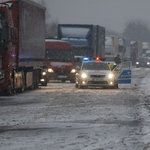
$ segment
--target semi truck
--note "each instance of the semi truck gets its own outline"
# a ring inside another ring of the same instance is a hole
[[[125,50],[124,61],[130,61],[131,59],[131,40],[126,38],[125,37],[124,42]]]
[[[142,56],[143,51],[142,42],[140,41],[131,41],[131,55],[130,60],[131,60],[133,65],[136,65],[136,62],[139,57]]]
[[[21,92],[28,88],[37,88],[39,83],[41,82],[45,84],[46,80],[46,71],[44,63],[45,61],[45,8],[42,6],[30,0],[11,0],[0,3],[0,61],[0,91],[9,94],[15,91]]]
[[[108,56],[112,57],[116,57],[119,52],[118,49],[119,51],[119,38],[112,35],[107,35],[105,39],[105,56],[110,57]]]
[[[143,50],[142,55],[144,55],[148,49],[149,51],[150,49],[150,43],[148,42],[143,42],[142,45]]]
[[[118,52],[120,56],[122,63],[125,59],[125,54],[126,50],[125,43],[125,39],[123,38],[119,38],[119,45]]]
[[[75,56],[83,56],[91,58],[101,57],[105,57],[105,28],[101,26],[97,25],[87,24],[58,24],[58,39],[61,40],[65,41],[70,42],[73,48]]]
[[[70,43],[65,41],[58,40],[46,39],[45,42],[45,57],[46,55],[45,62],[48,69],[47,74],[47,80],[60,80],[63,82],[67,81],[65,80],[70,80],[71,83],[75,83],[75,79],[76,67],[74,55],[73,49]]]

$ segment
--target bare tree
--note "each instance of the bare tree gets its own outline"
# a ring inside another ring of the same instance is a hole
[[[46,21],[46,28],[45,26],[46,37],[52,37],[52,38],[57,36],[57,32],[58,20],[52,20],[52,18],[49,12],[48,11],[47,5],[45,1],[46,0],[39,0],[38,2],[43,6],[46,8],[46,19],[45,17]]]
[[[149,24],[141,20],[137,20],[135,21],[128,21],[126,24],[126,26],[123,32],[123,36],[132,40],[141,41],[143,41],[150,42],[150,30],[148,25]]]

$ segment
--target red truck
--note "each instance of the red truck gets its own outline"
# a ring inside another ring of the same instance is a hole
[[[17,91],[21,92],[28,88],[37,88],[40,81],[41,80],[44,85],[45,83],[45,79],[46,71],[44,70],[45,54],[45,8],[42,6],[32,1],[28,0],[12,0],[1,3],[0,4],[0,61],[0,91],[9,94],[13,92],[13,91]]]
[[[63,82],[67,81],[65,80],[70,80],[71,83],[75,83],[75,78],[76,68],[74,54],[73,49],[70,43],[68,42],[63,41],[59,40],[46,39],[45,42],[45,52],[46,61],[45,63],[48,68],[47,72],[47,76],[48,80],[60,80]]]

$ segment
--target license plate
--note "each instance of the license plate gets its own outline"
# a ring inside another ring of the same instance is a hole
[[[92,81],[101,81],[101,79],[94,79],[96,78],[92,79]]]
[[[67,78],[67,76],[58,76],[58,78]]]

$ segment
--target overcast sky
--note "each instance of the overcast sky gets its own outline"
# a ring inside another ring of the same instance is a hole
[[[128,21],[137,19],[141,19],[149,24],[150,24],[150,16],[149,18],[150,10],[150,0],[44,0],[46,3],[47,10],[50,14],[51,16],[51,20],[58,20],[59,23],[74,24],[91,24],[100,25],[117,32],[121,33],[125,27],[125,23]],[[36,1],[41,1],[39,0],[33,0]]]

